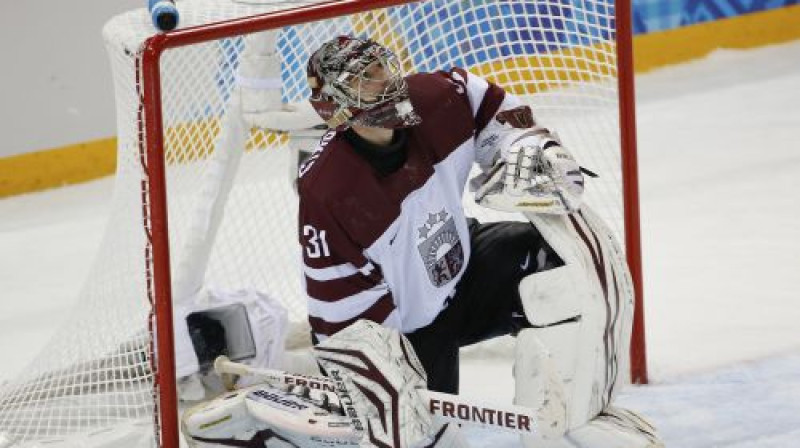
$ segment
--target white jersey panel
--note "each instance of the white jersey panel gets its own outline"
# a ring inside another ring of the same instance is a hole
[[[446,302],[454,293],[456,284],[463,274],[470,252],[470,244],[466,218],[461,203],[463,190],[475,156],[474,139],[469,139],[436,166],[434,175],[419,189],[413,192],[403,201],[400,215],[380,238],[364,252],[367,257],[382,268],[384,278],[393,294],[395,304],[400,317],[400,330],[405,333],[429,325],[444,307]]]

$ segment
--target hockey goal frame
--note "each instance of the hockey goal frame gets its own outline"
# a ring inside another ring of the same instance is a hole
[[[152,357],[156,374],[155,387],[157,402],[156,424],[160,427],[160,444],[165,447],[179,447],[179,420],[177,412],[173,326],[172,291],[167,205],[166,165],[164,158],[164,129],[162,119],[160,59],[165,50],[186,46],[214,39],[221,39],[288,26],[425,0],[340,0],[273,12],[196,27],[184,28],[153,36],[145,41],[137,62],[137,86],[141,100],[138,113],[139,156],[145,176],[141,186],[146,242],[145,255],[148,297],[154,309],[151,316],[151,333],[156,335],[153,349],[159,355]],[[621,153],[623,179],[622,184],[625,250],[634,285],[636,302],[631,345],[631,378],[634,383],[647,383],[647,372],[644,325],[642,267],[639,216],[639,205],[631,18],[631,0],[615,2],[615,29],[616,33]]]

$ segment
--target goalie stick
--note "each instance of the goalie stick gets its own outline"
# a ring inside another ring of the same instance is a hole
[[[547,431],[547,427],[539,428],[534,409],[515,405],[494,405],[466,399],[460,396],[420,389],[419,392],[433,418],[440,423],[453,423],[504,431],[517,434],[538,435],[546,438],[559,437],[562,433],[552,434]],[[289,373],[274,369],[256,368],[231,361],[226,356],[220,356],[215,360],[214,369],[222,378],[227,387],[233,388],[232,380],[224,375],[255,376],[274,386],[283,385],[301,385],[314,389],[318,389],[338,393],[342,390],[339,384],[329,378],[309,376]],[[344,408],[348,416],[357,416],[356,410]],[[346,407],[346,399],[342,405]]]

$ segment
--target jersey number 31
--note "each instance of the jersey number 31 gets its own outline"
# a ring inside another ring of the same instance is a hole
[[[330,253],[326,239],[326,230],[318,230],[314,227],[310,225],[305,225],[303,228],[303,232],[304,236],[308,237],[308,243],[305,249],[308,257],[312,258],[329,257]]]

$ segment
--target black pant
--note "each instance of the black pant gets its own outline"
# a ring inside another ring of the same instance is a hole
[[[501,222],[482,224],[470,219],[471,255],[465,272],[456,288],[456,292],[449,304],[431,324],[406,335],[426,371],[430,390],[449,393],[457,393],[459,384],[459,348],[495,337],[516,333],[527,322],[524,318],[518,287],[520,280],[531,273],[563,266],[563,261],[552,249],[533,225],[527,222]]]

